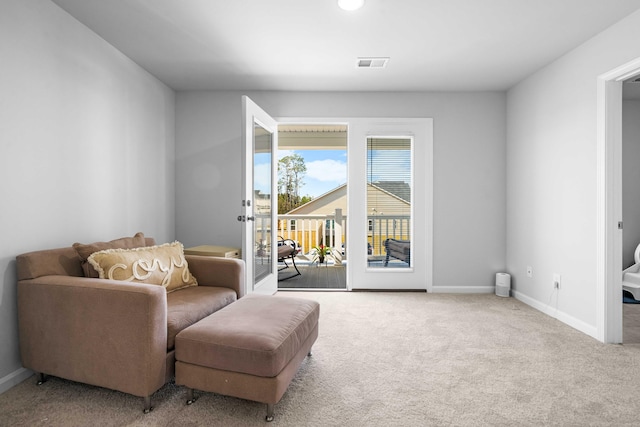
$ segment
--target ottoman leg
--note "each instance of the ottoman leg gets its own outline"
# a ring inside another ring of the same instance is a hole
[[[267,413],[266,418],[265,418],[267,422],[270,422],[274,420],[274,404],[267,404]]]

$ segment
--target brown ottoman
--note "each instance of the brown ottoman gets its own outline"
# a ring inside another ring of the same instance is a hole
[[[274,405],[280,400],[305,357],[310,354],[310,350],[318,335],[319,304],[314,301],[296,298],[250,295],[244,297],[183,330],[176,336],[175,345],[176,352],[175,381],[177,385],[183,385],[189,388],[187,404],[194,402],[193,389],[241,398],[267,404],[267,421],[273,421]]]

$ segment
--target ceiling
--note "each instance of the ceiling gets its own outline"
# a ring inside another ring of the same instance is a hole
[[[367,0],[363,8],[355,12],[343,12],[333,0],[51,0],[169,86],[177,90],[280,90],[313,91],[478,91],[506,89],[639,8],[639,0]],[[385,68],[357,69],[357,57],[390,57]]]

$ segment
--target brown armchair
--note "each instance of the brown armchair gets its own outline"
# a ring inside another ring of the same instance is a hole
[[[243,296],[244,282],[244,263],[238,259],[185,255],[190,271],[198,281],[198,285],[167,293],[162,286],[89,277],[85,277],[78,252],[72,247],[31,252],[17,256],[18,296],[18,319],[21,357],[23,366],[35,372],[40,384],[49,375],[120,391],[144,398],[144,412],[151,411],[151,395],[174,376],[175,360],[175,336],[181,330]],[[147,247],[155,243],[153,239],[147,238]]]

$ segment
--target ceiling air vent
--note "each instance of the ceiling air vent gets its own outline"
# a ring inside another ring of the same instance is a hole
[[[389,57],[359,57],[357,63],[357,68],[384,68],[389,60]]]

